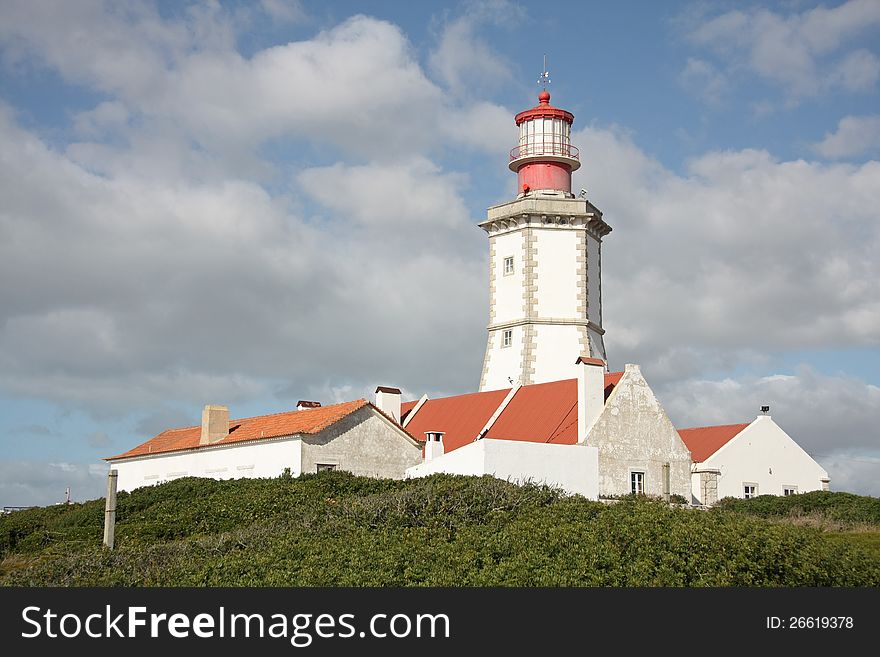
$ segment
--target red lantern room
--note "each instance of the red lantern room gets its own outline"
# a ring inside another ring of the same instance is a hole
[[[539,105],[516,115],[515,120],[520,132],[519,145],[511,150],[509,168],[517,173],[519,193],[526,194],[543,190],[561,192],[571,195],[571,173],[580,167],[578,149],[570,144],[571,127],[574,117],[569,111],[550,106],[550,93],[545,89],[538,95]]]

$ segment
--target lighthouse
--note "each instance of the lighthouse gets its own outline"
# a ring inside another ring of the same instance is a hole
[[[514,119],[519,131],[519,141],[509,154],[509,169],[517,174],[518,192],[516,199],[488,208],[487,219],[479,224],[489,238],[489,310],[488,339],[480,382],[480,391],[508,388],[517,383],[525,385],[577,377],[576,358],[585,355],[607,361],[603,339],[601,291],[601,242],[612,229],[603,219],[601,211],[581,194],[577,197],[571,192],[571,174],[581,166],[579,150],[571,144],[572,113],[553,106],[545,84],[535,107],[520,112]],[[539,81],[549,81],[546,68]]]

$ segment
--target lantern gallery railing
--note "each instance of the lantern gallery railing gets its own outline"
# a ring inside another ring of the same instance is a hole
[[[510,150],[510,162],[524,157],[548,155],[549,156],[560,156],[579,160],[579,152],[576,147],[565,141],[549,139],[541,139],[541,135],[538,135],[533,138],[530,134],[530,140]]]

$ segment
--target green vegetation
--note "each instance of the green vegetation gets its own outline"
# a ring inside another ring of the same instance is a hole
[[[731,498],[724,499],[713,509],[713,513],[729,513],[764,518],[772,522],[823,529],[827,538],[840,544],[848,544],[872,553],[880,559],[880,499],[843,492],[828,492],[816,491],[787,497],[780,497],[767,495],[747,500]]]
[[[770,521],[753,515],[782,516],[765,506],[742,507],[729,501],[713,512],[675,508],[656,500],[632,498],[609,504],[564,497],[552,489],[532,485],[520,487],[496,479],[439,475],[411,481],[374,480],[333,471],[292,479],[217,481],[188,478],[118,496],[117,549],[108,552],[101,545],[104,500],[22,511],[0,518],[0,585],[277,586],[871,586],[880,585],[880,554],[875,543],[844,540],[821,528]],[[878,501],[852,496],[853,523]],[[847,503],[826,504],[844,518]]]
[[[727,498],[720,501],[715,510],[772,519],[783,519],[808,524],[813,524],[838,528],[850,528],[866,525],[880,526],[880,498],[861,496],[843,492],[828,492],[816,491],[786,497],[766,495],[747,500],[743,499]]]

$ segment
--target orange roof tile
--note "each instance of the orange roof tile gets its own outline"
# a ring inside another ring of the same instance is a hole
[[[702,427],[677,430],[683,441],[691,452],[692,461],[700,464],[720,449],[750,424],[744,424],[736,424]]]
[[[577,379],[528,385],[521,387],[484,437],[498,439],[574,444],[577,440]],[[444,451],[449,452],[473,441],[507,395],[510,388],[437,399],[428,399],[406,428],[415,437],[421,439],[426,431],[444,431]],[[622,378],[623,372],[605,373],[605,398]],[[402,405],[402,412],[411,410],[415,401]]]
[[[291,435],[317,433],[368,404],[367,400],[362,399],[329,406],[234,420],[230,420],[230,432],[228,436],[210,445],[212,446],[233,444],[239,442]],[[201,432],[201,426],[190,427],[166,430],[140,445],[122,454],[104,459],[109,460],[198,448]]]

